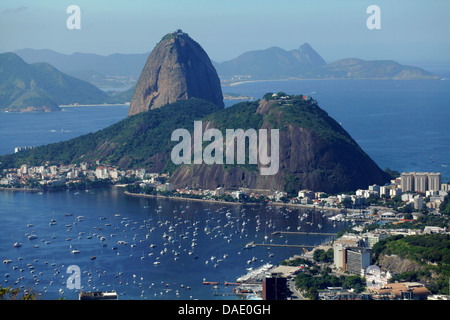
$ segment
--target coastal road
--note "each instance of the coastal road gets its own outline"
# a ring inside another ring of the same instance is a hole
[[[286,282],[288,282],[288,287],[292,294],[291,293],[291,297],[290,295],[291,300],[307,300],[301,294],[295,287],[295,281],[294,279],[290,279]]]

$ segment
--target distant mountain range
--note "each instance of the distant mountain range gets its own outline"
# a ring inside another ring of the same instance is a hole
[[[106,56],[84,53],[63,54],[50,50],[21,49],[13,53],[0,54],[0,109],[15,111],[56,111],[61,104],[72,104],[123,103],[131,101],[135,86],[150,53],[136,54],[114,54]],[[231,60],[220,63],[211,61],[224,85],[238,81],[288,79],[396,79],[400,80],[423,79],[438,79],[439,77],[420,68],[400,64],[391,60],[383,60],[367,61],[354,58],[342,59],[328,64],[307,42],[297,49],[288,51],[277,47],[246,52]]]
[[[212,61],[222,82],[227,83],[231,81],[256,80],[289,79],[396,79],[402,80],[421,79],[438,79],[439,77],[418,67],[403,65],[391,60],[379,60],[367,61],[355,58],[348,58],[328,63],[306,42],[297,49],[288,51],[277,47],[260,50],[248,51],[231,60],[219,63]],[[89,82],[101,88],[129,88],[135,85],[150,53],[134,54],[114,54],[106,56],[83,53],[63,54],[50,50],[23,49],[14,52],[29,63],[46,62],[52,65],[62,72]]]
[[[325,61],[309,44],[305,43],[299,49],[287,51],[277,47],[273,47],[263,50],[250,51],[242,54],[234,59],[220,63],[215,63],[215,66],[221,78],[226,80],[235,79],[272,79],[276,78],[300,76],[310,74],[315,70],[326,65]]]
[[[148,57],[149,53],[137,54],[114,54],[105,56],[87,53],[74,53],[69,55],[56,52],[52,50],[44,49],[37,50],[35,49],[22,49],[14,52],[28,63],[42,62],[46,62],[52,65],[59,70],[67,74],[89,82],[99,87],[116,88],[132,87],[136,82]]]
[[[307,43],[295,50],[287,51],[277,47],[274,47],[263,50],[250,51],[243,54],[232,60],[220,63],[216,63],[215,66],[220,76],[223,81],[261,80],[274,79],[390,79],[406,80],[421,79],[438,79],[439,77],[420,68],[400,64],[391,60],[382,60],[366,61],[359,59],[352,58],[339,60],[329,64]]]

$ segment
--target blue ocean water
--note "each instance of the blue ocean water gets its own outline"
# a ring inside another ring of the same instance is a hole
[[[50,193],[0,192],[0,259],[12,262],[0,264],[0,285],[35,289],[42,299],[77,299],[77,291],[66,288],[68,265],[78,265],[81,271],[81,284],[85,290],[116,290],[122,299],[233,299],[233,296],[213,295],[215,288],[202,285],[203,281],[233,282],[251,266],[256,267],[268,262],[276,263],[300,252],[298,248],[275,248],[257,247],[247,251],[242,248],[250,241],[295,244],[317,244],[327,239],[323,236],[270,236],[273,231],[294,230],[336,232],[342,225],[333,224],[319,214],[309,214],[307,219],[299,220],[306,212],[281,208],[225,206],[205,203],[131,198],[123,195],[123,189],[112,189],[83,191],[78,194],[66,191]],[[449,123],[450,92],[449,81],[327,80],[299,81],[276,81],[245,83],[223,88],[225,93],[236,93],[261,98],[265,93],[283,91],[289,94],[309,94],[353,136],[356,141],[383,169],[387,167],[400,171],[426,171],[441,172],[445,180],[449,180],[448,166],[450,162]],[[64,140],[101,129],[126,117],[128,105],[65,108],[59,113],[39,114],[0,113],[0,154],[12,153],[15,146],[33,146]],[[232,288],[220,286],[219,293],[230,293]],[[27,238],[33,233],[38,237],[32,241]],[[19,248],[12,246],[16,241],[23,244]],[[226,107],[237,102],[226,101]],[[57,220],[55,225],[49,224],[52,219]],[[70,253],[75,249],[81,252]]]

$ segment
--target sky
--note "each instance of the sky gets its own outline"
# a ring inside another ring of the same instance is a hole
[[[368,60],[392,59],[402,63],[450,63],[450,0],[338,0],[221,0],[70,0],[1,0],[0,5],[0,52],[14,51],[22,48],[48,49],[67,54],[79,52],[107,55],[115,53],[149,53],[165,34],[180,29],[187,33],[203,47],[213,61],[221,62],[232,59],[247,51],[264,49],[275,46],[292,51],[307,42],[328,62],[353,57]],[[69,29],[65,23],[73,15],[66,10],[71,4],[80,7],[80,29]],[[376,5],[380,10],[379,19],[380,29],[369,29],[366,23],[373,13],[366,13],[369,5]]]

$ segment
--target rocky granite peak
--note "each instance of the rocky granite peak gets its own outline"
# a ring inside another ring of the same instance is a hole
[[[181,30],[165,35],[150,54],[138,81],[132,98],[128,115],[130,116],[166,105],[181,100],[192,98],[200,98],[213,103],[224,108],[223,97],[219,77],[210,59],[207,54],[200,45]]]

